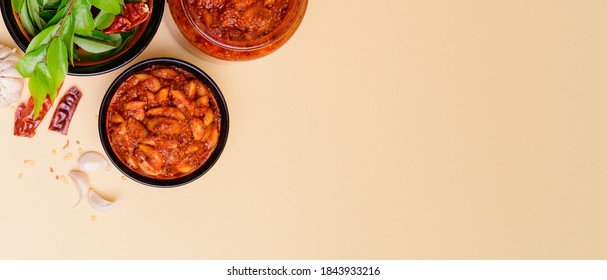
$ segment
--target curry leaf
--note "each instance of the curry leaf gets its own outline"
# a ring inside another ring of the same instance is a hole
[[[62,1],[60,0],[45,0],[43,4],[43,7],[47,9],[57,9],[60,5]]]
[[[108,35],[112,40],[118,47],[112,50],[106,52],[100,53],[94,53],[84,54],[80,55],[80,58],[87,60],[98,60],[103,59],[112,55],[113,55],[122,49],[126,43],[133,33],[134,32],[125,32],[127,33],[119,34],[112,34]]]
[[[22,24],[22,25],[28,34],[32,36],[35,36],[37,32],[36,31],[28,12],[28,7],[27,5],[24,1],[21,8],[21,12],[19,13],[19,17]]]
[[[26,0],[27,2],[26,3],[28,7],[28,13],[31,19],[35,26],[38,30],[42,30],[46,24],[40,17],[39,14],[40,10],[40,6],[37,0]]]
[[[109,13],[102,10],[101,10],[94,20],[95,26],[96,29],[102,30],[110,26],[112,23],[115,17],[115,15]]]
[[[68,68],[67,49],[62,39],[58,38],[54,38],[51,42],[48,48],[46,61],[49,69],[52,80],[52,87],[53,91],[49,92],[52,102],[54,102],[55,96],[57,91],[61,85],[67,74]]]
[[[37,119],[39,113],[46,98],[46,93],[40,81],[38,74],[39,71],[34,71],[34,74],[30,78],[28,85],[29,90],[32,97],[34,101],[34,109],[33,120]]]
[[[42,10],[42,11],[39,12],[39,15],[41,18],[45,23],[45,25],[48,25],[48,21],[50,21],[54,16],[53,14],[47,11]]]
[[[73,49],[74,44],[73,39],[74,41],[74,27],[73,14],[69,13],[71,14],[67,15],[63,24],[63,27],[61,31],[61,38],[63,41],[67,49],[68,53],[68,55],[69,63],[73,65],[74,51],[74,47]]]
[[[109,36],[102,32],[98,30],[93,30],[92,34],[91,34],[90,38],[100,40],[109,43],[113,43],[112,39]]]
[[[42,47],[37,50],[27,53],[23,56],[16,66],[16,68],[21,75],[26,78],[32,76],[34,73],[36,65],[44,60],[47,52],[47,47]]]
[[[43,63],[39,63],[36,65],[35,74],[36,78],[39,85],[40,91],[41,89],[44,94],[45,97],[48,93],[52,95],[54,91],[55,93],[55,97],[56,95],[55,89],[53,89],[52,77],[49,69],[47,65]]]
[[[67,7],[62,7],[64,8],[59,9],[55,15],[52,19],[48,21],[47,26],[53,25],[57,23],[63,18],[64,18],[66,14],[68,9]]]
[[[121,3],[117,0],[87,0],[91,3],[90,4],[98,8],[102,11],[104,11],[111,14],[116,15],[121,13]]]
[[[110,38],[114,45],[122,47],[122,35],[120,34],[115,33],[113,34],[109,34],[108,37]]]
[[[98,40],[79,36],[75,36],[74,39],[74,43],[84,50],[91,53],[100,53],[108,51],[116,48],[117,46],[113,44]]]
[[[74,0],[72,10],[73,14],[74,26],[74,33],[80,35],[85,36],[89,36],[95,27],[94,21],[90,9],[91,7],[86,0]]]
[[[13,10],[17,11],[21,11],[22,9],[23,4],[24,6],[24,0],[13,0],[12,2],[12,6]]]
[[[55,36],[58,31],[60,27],[60,25],[55,25],[46,28],[32,39],[32,40],[29,44],[26,50],[26,53],[39,48],[42,45],[48,44],[53,37]]]

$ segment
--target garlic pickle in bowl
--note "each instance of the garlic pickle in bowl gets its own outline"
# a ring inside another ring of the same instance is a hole
[[[219,89],[212,79],[201,70],[186,62],[169,58],[157,58],[138,63],[121,74],[110,87],[103,100],[99,116],[99,127],[102,144],[111,161],[128,177],[143,184],[156,187],[176,187],[193,181],[208,171],[217,160],[223,149],[227,140],[228,128],[228,114],[225,101]]]
[[[193,53],[203,58],[208,58],[201,54],[205,54],[212,58],[228,61],[242,61],[256,59],[270,54],[286,43],[293,35],[303,20],[307,6],[308,0],[168,0],[168,5],[174,22],[179,32],[188,42],[185,48],[189,50],[196,49]],[[177,40],[181,42],[185,40]]]

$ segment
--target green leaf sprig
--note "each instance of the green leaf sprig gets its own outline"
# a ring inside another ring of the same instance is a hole
[[[25,54],[16,67],[20,74],[25,78],[29,78],[28,87],[34,101],[34,112],[33,119],[37,118],[44,102],[48,95],[52,104],[56,100],[57,93],[66,77],[68,69],[68,64],[74,65],[74,59],[78,59],[76,46],[91,54],[98,54],[97,58],[112,54],[122,47],[129,36],[118,34],[107,35],[100,31],[111,25],[115,16],[121,13],[124,6],[124,0],[12,0],[12,7],[19,15],[19,19],[26,32],[33,37],[26,50]],[[91,10],[92,6],[96,7],[99,11],[95,17]]]

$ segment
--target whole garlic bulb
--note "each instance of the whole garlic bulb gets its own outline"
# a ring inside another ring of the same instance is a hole
[[[6,107],[20,100],[24,84],[22,76],[16,71],[16,66],[20,58],[20,56],[16,53],[15,49],[11,49],[1,44],[0,45],[0,108]]]

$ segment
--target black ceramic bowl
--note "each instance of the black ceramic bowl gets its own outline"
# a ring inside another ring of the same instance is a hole
[[[164,0],[149,0],[148,3],[152,11],[150,17],[147,22],[139,26],[140,30],[130,39],[135,41],[126,44],[125,49],[114,55],[99,62],[88,62],[84,65],[69,66],[68,70],[68,74],[74,76],[89,76],[98,75],[110,72],[127,64],[139,55],[148,46],[155,34],[162,19],[164,7]],[[0,7],[5,24],[12,38],[22,51],[25,51],[30,41],[27,34],[21,26],[19,21],[12,9],[12,0],[0,1]]]
[[[227,106],[224,98],[219,88],[211,78],[204,71],[189,63],[177,59],[169,58],[155,58],[140,62],[132,66],[119,75],[111,85],[107,91],[102,101],[99,114],[99,132],[102,145],[108,157],[115,166],[126,176],[142,184],[154,187],[167,188],[180,186],[191,182],[202,176],[213,166],[220,156],[226,144],[229,130],[229,119]],[[221,116],[219,137],[217,146],[205,163],[193,172],[181,177],[170,179],[157,179],[144,176],[132,170],[120,160],[112,148],[108,134],[108,126],[107,122],[109,106],[115,93],[123,82],[133,75],[153,66],[173,66],[184,70],[192,74],[207,86],[215,98]]]

